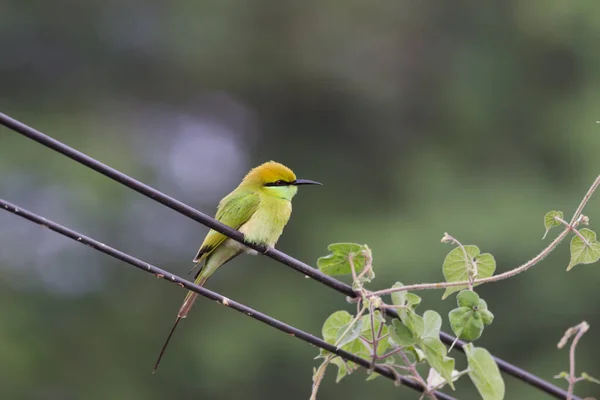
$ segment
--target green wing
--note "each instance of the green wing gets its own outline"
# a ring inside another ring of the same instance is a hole
[[[216,219],[222,223],[235,229],[239,229],[242,225],[248,221],[257,209],[260,201],[258,193],[240,192],[235,191],[223,198],[219,204]],[[228,238],[226,236],[214,230],[210,230],[206,237],[193,261],[195,263],[199,263],[203,261],[220,245]]]

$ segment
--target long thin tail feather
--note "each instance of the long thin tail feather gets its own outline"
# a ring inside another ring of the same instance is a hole
[[[172,336],[182,318],[186,318],[189,312],[198,296],[198,294],[190,291],[187,294],[183,303],[178,312],[176,320],[171,330],[162,347],[153,369],[153,374],[155,373],[159,366],[162,358],[164,354]],[[208,279],[208,277],[200,279],[197,283],[200,287],[204,285]]]
[[[154,374],[158,368],[165,351],[176,328],[178,324],[182,318],[178,316],[167,338],[162,347],[160,352],[153,369],[152,373]]]
[[[153,374],[157,370],[171,338],[181,319],[186,318],[194,303],[198,297],[197,293],[190,291],[189,290],[178,312],[177,318],[167,338],[162,347],[154,367]],[[232,254],[225,253],[217,256],[217,262],[208,266],[204,265],[197,273],[195,279],[195,283],[200,286],[204,286],[204,285],[208,279],[216,270],[218,268],[237,256],[242,253],[241,249]],[[219,258],[221,258],[221,262],[219,262]]]

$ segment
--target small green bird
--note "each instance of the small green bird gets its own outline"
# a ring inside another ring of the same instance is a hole
[[[264,245],[268,247],[274,247],[290,217],[292,209],[291,201],[297,192],[297,185],[321,185],[321,183],[304,179],[297,179],[292,170],[277,162],[269,161],[249,171],[238,187],[220,201],[215,218],[222,223],[240,231],[247,242]],[[193,261],[197,265],[204,263],[194,279],[196,284],[203,286],[211,275],[220,267],[243,252],[251,254],[258,254],[255,250],[249,248],[214,230],[210,230]],[[189,291],[186,296],[180,308],[175,322],[162,348],[152,372],[156,371],[169,342],[180,320],[186,317],[199,294]]]

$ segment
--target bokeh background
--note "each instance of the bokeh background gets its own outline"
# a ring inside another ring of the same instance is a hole
[[[445,231],[496,256],[499,273],[530,259],[542,248],[543,215],[554,208],[571,214],[599,171],[600,124],[600,5],[597,1],[515,0],[500,2],[447,1],[261,0],[250,2],[218,0],[164,2],[131,0],[76,1],[4,0],[0,7],[0,110],[206,213],[213,214],[218,200],[234,188],[248,169],[271,158],[292,167],[299,176],[324,182],[324,187],[303,187],[295,200],[293,217],[277,247],[313,265],[329,243],[343,241],[366,243],[373,249],[377,276],[371,288],[441,280],[441,263],[450,246],[439,243]],[[0,399],[308,399],[317,349],[216,304],[202,299],[177,333],[157,375],[149,373],[185,291],[12,215],[0,212]],[[185,275],[206,228],[5,128],[0,128],[0,194],[6,199],[173,272]],[[567,351],[555,347],[566,328],[587,319],[592,329],[579,344],[577,370],[600,376],[599,265],[583,265],[566,274],[568,242],[554,253],[526,274],[478,289],[497,318],[477,344],[546,379],[568,368]],[[243,257],[232,262],[212,279],[208,287],[316,335],[326,317],[337,309],[351,309],[344,297],[265,257]],[[333,367],[322,386],[320,399],[417,398],[414,393],[383,379],[365,383],[363,370],[335,385]],[[507,399],[543,399],[548,397],[507,376]],[[425,293],[421,311],[432,307],[444,315],[455,306],[454,297],[442,302],[438,291]],[[584,211],[598,229],[600,195]],[[455,394],[460,399],[478,398],[467,379]],[[581,396],[596,394],[599,388],[582,382],[577,389]],[[451,352],[464,368],[462,354]]]

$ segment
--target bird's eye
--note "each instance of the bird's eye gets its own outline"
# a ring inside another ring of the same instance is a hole
[[[289,183],[284,180],[277,180],[277,181],[266,183],[265,186],[272,186],[270,187],[277,186],[285,186]]]

